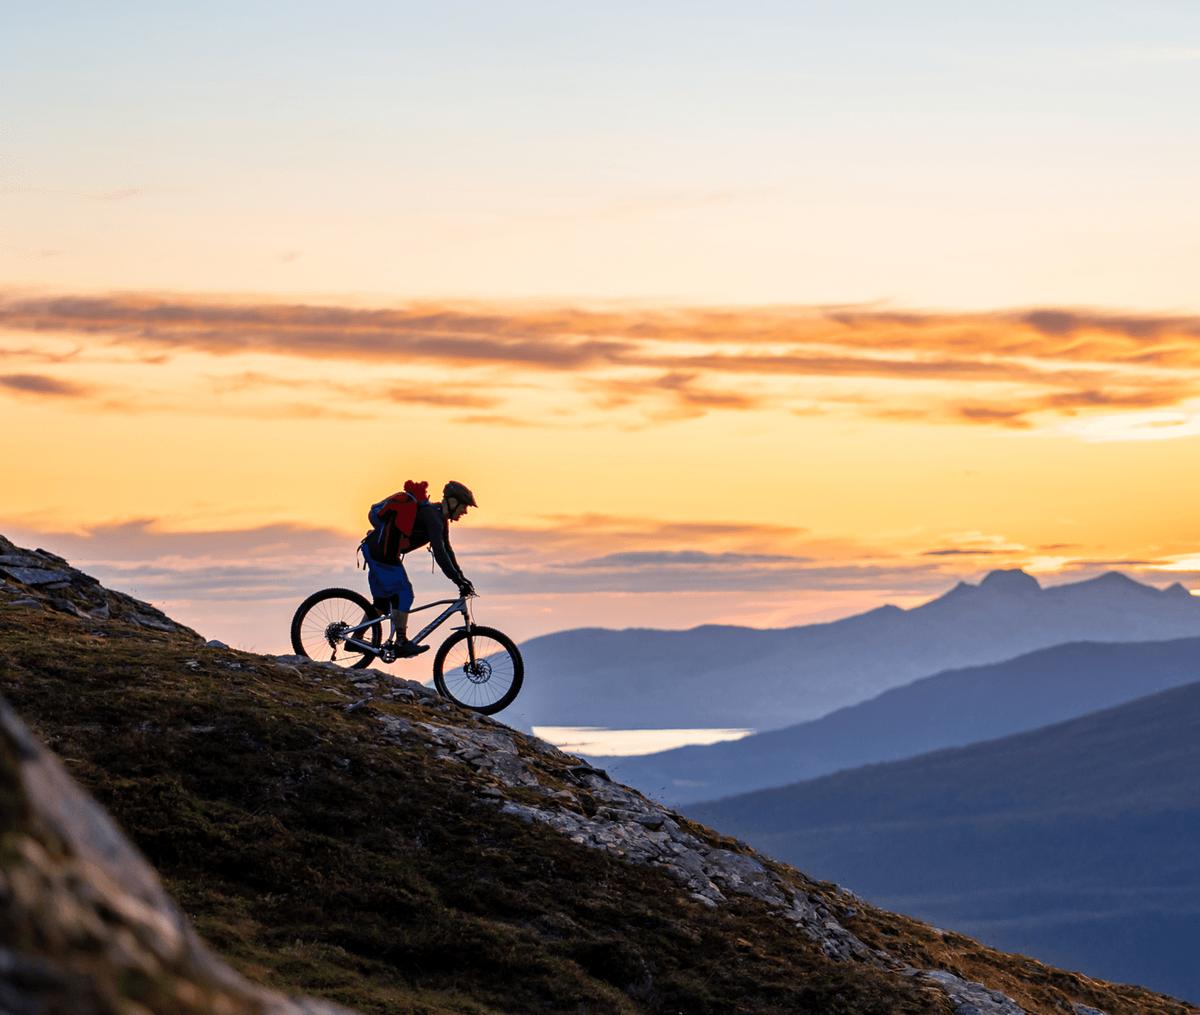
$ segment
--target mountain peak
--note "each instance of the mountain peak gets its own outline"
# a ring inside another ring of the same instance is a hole
[[[1002,569],[994,570],[987,574],[980,584],[979,588],[1002,592],[1015,593],[1035,592],[1041,590],[1040,584],[1035,577],[1019,569]]]
[[[1125,574],[1115,570],[1111,570],[1092,578],[1062,586],[1064,588],[1080,589],[1089,588],[1110,590],[1114,592],[1132,591],[1157,593],[1161,591],[1152,586],[1141,583]]]
[[[1114,586],[1135,586],[1144,587],[1140,583],[1121,572],[1114,570],[1110,570],[1095,578],[1096,583],[1103,583]]]

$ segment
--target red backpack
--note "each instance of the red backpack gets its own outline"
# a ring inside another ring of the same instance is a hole
[[[372,526],[364,541],[371,557],[377,562],[383,564],[398,564],[405,552],[411,549],[411,539],[419,506],[428,502],[427,481],[415,482],[410,480],[405,482],[403,491],[396,493],[375,505],[370,509],[368,518]]]

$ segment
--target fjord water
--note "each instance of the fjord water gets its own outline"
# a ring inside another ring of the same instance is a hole
[[[550,727],[535,726],[532,733],[563,750],[583,755],[613,757],[636,756],[688,746],[706,746],[719,743],[736,741],[753,734],[754,730],[710,728],[690,729],[609,729],[602,727]]]

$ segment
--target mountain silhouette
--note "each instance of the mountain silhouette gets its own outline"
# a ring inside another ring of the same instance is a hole
[[[1076,643],[1044,649],[1000,663],[942,672],[807,723],[708,746],[692,746],[642,756],[593,759],[625,782],[674,805],[732,795],[809,779],[842,769],[908,757],[951,746],[959,746],[1040,727],[1200,679],[1200,637],[1162,642]]]
[[[766,852],[846,885],[881,905],[897,907],[1001,947],[1041,956],[1103,976],[1145,982],[1183,997],[1200,998],[1200,969],[1195,962],[1195,942],[1200,936],[1200,751],[1200,683],[1193,683],[1039,730],[886,764],[866,766],[797,784],[690,806],[687,813],[729,834],[741,836]]]
[[[370,1012],[474,1013],[547,1012],[599,1015],[759,1013],[907,1015],[919,1013],[1183,1015],[1188,1007],[1165,996],[1052,968],[879,909],[652,802],[586,763],[497,722],[460,709],[419,684],[292,657],[259,656],[214,645],[143,603],[104,588],[60,559],[0,540],[0,688],[32,732],[21,730],[0,705],[0,809],[6,818],[0,872],[6,905],[0,908],[0,1010],[78,1015],[144,1012],[316,1013],[323,1002],[229,991],[218,1006],[143,960],[142,946],[157,929],[156,955],[178,956],[170,922],[110,888],[137,873],[127,851],[64,819],[81,797],[36,775],[52,748],[75,779],[111,812],[215,951],[253,982]],[[112,867],[89,863],[103,844]]]
[[[962,583],[930,602],[907,611],[890,605],[834,622],[768,630],[707,625],[686,631],[576,629],[532,639],[521,646],[528,666],[557,676],[522,693],[512,717],[526,727],[549,725],[627,728],[742,727],[765,731],[804,722],[943,670],[1003,661],[1029,651],[1073,641],[1145,641],[1200,636],[1200,603],[1178,584],[1159,590],[1112,572],[1093,579],[1042,588],[1034,577],[1019,571],[993,571],[977,585]]]

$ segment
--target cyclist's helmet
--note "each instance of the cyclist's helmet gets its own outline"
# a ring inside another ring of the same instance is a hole
[[[443,492],[443,498],[447,499],[452,498],[461,504],[465,504],[472,507],[478,507],[477,503],[471,491],[462,483],[455,481],[448,481],[444,487]]]

